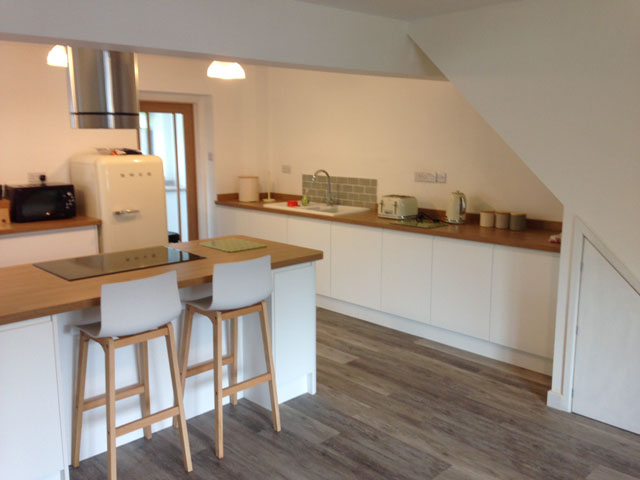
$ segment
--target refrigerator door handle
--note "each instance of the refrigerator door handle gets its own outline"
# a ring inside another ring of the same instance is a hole
[[[117,210],[112,213],[117,216],[126,215],[130,215],[138,213],[140,213],[140,210],[138,209],[125,209],[121,210]]]

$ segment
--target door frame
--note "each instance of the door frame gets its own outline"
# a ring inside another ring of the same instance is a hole
[[[189,103],[148,100],[140,100],[140,111],[152,113],[179,113],[183,115],[184,123],[185,157],[186,182],[187,196],[188,228],[189,240],[199,239],[197,188],[197,176],[196,153],[195,132],[194,105]],[[180,195],[180,190],[178,185],[178,195]]]

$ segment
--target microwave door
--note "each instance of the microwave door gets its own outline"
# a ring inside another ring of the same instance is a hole
[[[100,197],[102,224],[102,252],[109,252],[168,244],[168,236],[164,179],[161,159],[152,156],[148,161],[143,158],[139,162],[99,165]]]

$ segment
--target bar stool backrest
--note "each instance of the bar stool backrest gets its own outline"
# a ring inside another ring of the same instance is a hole
[[[253,305],[271,296],[272,290],[271,258],[269,255],[246,261],[218,264],[214,265],[212,286],[213,286],[212,302],[210,310],[233,310]]]
[[[155,329],[178,317],[182,309],[178,289],[176,272],[172,271],[160,275],[131,281],[102,285],[101,294],[101,316],[100,337],[110,337],[131,335]]]

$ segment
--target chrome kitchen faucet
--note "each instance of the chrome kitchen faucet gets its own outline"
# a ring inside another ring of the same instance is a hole
[[[324,173],[327,177],[327,182],[328,186],[327,191],[327,205],[331,206],[332,204],[333,206],[333,200],[331,194],[331,180],[330,176],[327,171],[323,169],[319,169],[313,174],[312,179],[312,185],[315,184],[316,180],[316,176],[320,173]]]

